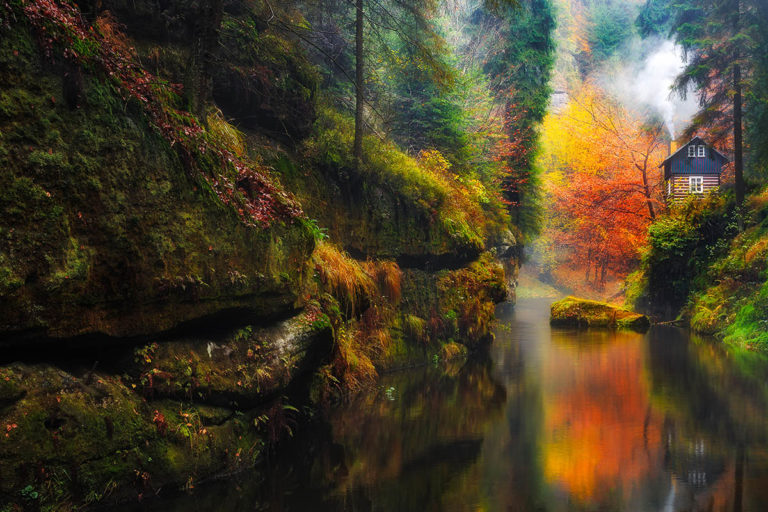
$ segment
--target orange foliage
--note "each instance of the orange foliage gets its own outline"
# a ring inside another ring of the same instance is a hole
[[[558,251],[571,266],[584,272],[586,281],[600,290],[610,275],[622,277],[630,270],[644,241],[648,224],[663,206],[661,199],[662,174],[658,166],[667,153],[660,125],[649,127],[643,125],[639,117],[623,108],[593,84],[586,83],[561,113],[552,114],[545,120],[543,134],[543,154],[540,161],[546,172],[546,189],[551,216],[546,235],[552,249]]]
[[[546,479],[560,485],[582,503],[601,502],[607,498],[607,494],[618,487],[627,495],[634,485],[650,475],[660,462],[662,439],[662,425],[659,416],[652,413],[648,380],[644,366],[642,338],[632,335],[618,335],[626,339],[616,340],[608,346],[558,346],[545,371],[550,378],[546,379],[544,421],[543,470]],[[578,358],[583,364],[573,365],[573,350],[579,351]]]

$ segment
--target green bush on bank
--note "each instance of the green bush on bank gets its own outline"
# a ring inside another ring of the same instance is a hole
[[[763,350],[768,349],[768,220],[765,216],[768,212],[763,200],[768,194],[762,193],[752,197],[747,205],[748,217],[748,227],[731,242],[725,255],[712,264],[707,276],[708,284],[692,296],[689,307],[691,326],[696,331],[715,335],[730,343]]]
[[[628,278],[627,303],[639,310],[670,319],[685,305],[691,292],[707,286],[707,270],[710,264],[727,252],[729,240],[737,233],[738,229],[734,213],[734,202],[727,196],[712,195],[704,199],[691,199],[672,208],[668,215],[661,217],[649,227],[647,246],[642,254],[640,271]]]
[[[676,315],[686,318],[694,331],[715,336],[733,344],[761,350],[768,350],[768,190],[752,195],[744,206],[744,230],[739,232],[734,202],[731,196],[712,196],[703,200],[691,200],[676,207],[667,215],[656,221],[649,229],[649,240],[638,271],[627,278],[627,303],[645,311],[670,318]]]

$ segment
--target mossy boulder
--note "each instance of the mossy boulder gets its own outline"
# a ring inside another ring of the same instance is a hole
[[[178,339],[171,343],[152,343],[136,349],[132,374],[135,383],[146,397],[188,400],[220,407],[243,408],[252,407],[283,391],[296,378],[311,371],[331,352],[331,332],[327,323],[314,321],[309,315],[303,313],[294,317],[280,321],[268,327],[246,326],[218,339],[194,338]]]
[[[0,40],[0,208],[0,332],[65,337],[98,332],[119,337],[149,334],[168,329],[186,321],[227,310],[248,310],[261,317],[272,317],[294,308],[303,280],[303,267],[314,246],[314,238],[304,221],[276,221],[267,227],[245,224],[235,208],[224,203],[204,178],[191,174],[177,151],[147,123],[141,112],[96,78],[84,77],[82,105],[75,109],[62,101],[63,81],[56,68],[41,58],[31,35],[22,27],[6,30]]]
[[[551,305],[551,311],[550,324],[554,326],[577,327],[596,327],[624,329],[645,332],[650,328],[650,321],[647,316],[627,310],[621,307],[601,302],[573,297],[569,296]]]
[[[142,495],[153,494],[164,485],[178,488],[219,473],[233,471],[251,464],[265,446],[265,433],[254,427],[254,419],[264,413],[259,411],[237,413],[196,404],[173,401],[148,402],[119,376],[88,371],[67,371],[45,364],[32,365],[14,364],[0,368],[0,394],[11,388],[12,399],[4,403],[0,413],[3,432],[0,436],[0,510],[70,510],[79,505],[141,499]]]

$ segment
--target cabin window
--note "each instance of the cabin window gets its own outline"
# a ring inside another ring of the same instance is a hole
[[[689,179],[689,193],[703,193],[704,191],[703,176],[690,176]]]
[[[698,148],[698,157],[705,157],[706,152],[705,147],[704,145],[699,145]]]
[[[694,145],[689,145],[688,148],[688,157],[695,157],[696,155],[696,146]]]

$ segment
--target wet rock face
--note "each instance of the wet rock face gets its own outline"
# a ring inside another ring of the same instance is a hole
[[[41,57],[32,36],[21,28],[6,32],[0,42],[0,131],[4,134],[0,146],[0,306],[0,346],[13,334],[29,333],[59,338],[99,332],[120,337],[157,333],[193,319],[231,309],[248,309],[264,318],[291,311],[302,284],[302,266],[314,248],[313,236],[300,221],[272,223],[269,227],[244,225],[234,208],[223,204],[202,178],[191,176],[176,152],[134,112],[121,106],[123,101],[92,77],[85,77],[82,106],[73,110],[62,99],[62,79]]]
[[[285,407],[277,396],[317,364],[330,348],[330,332],[302,314],[265,328],[247,327],[224,337],[177,340],[143,346],[130,353],[135,362],[103,361],[100,368],[121,368],[120,372],[94,371],[92,365],[67,364],[67,370],[48,364],[12,364],[0,367],[0,509],[5,505],[41,508],[47,505],[77,504],[92,500],[109,502],[152,494],[162,486],[177,487],[204,478],[250,466],[284,421]]]
[[[221,339],[182,339],[172,343],[150,344],[136,350],[134,375],[145,396],[152,398],[169,398],[194,401],[216,406],[233,407],[251,407],[266,400],[287,387],[295,378],[313,369],[315,364],[330,352],[331,344],[330,331],[325,327],[318,327],[304,314],[278,322],[270,327],[245,327]]]
[[[493,247],[493,251],[497,261],[503,266],[507,290],[506,300],[516,302],[516,294],[517,282],[519,271],[520,249],[514,236],[509,230],[504,230],[494,242]]]
[[[647,316],[629,311],[620,307],[600,302],[572,297],[568,297],[551,305],[551,312],[550,323],[554,326],[577,327],[598,327],[624,329],[645,332],[650,328],[650,321]]]

